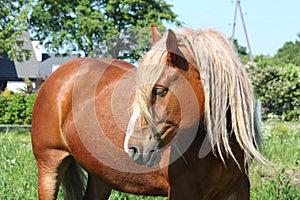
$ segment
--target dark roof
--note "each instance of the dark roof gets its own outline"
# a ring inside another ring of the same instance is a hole
[[[8,58],[6,53],[1,53],[0,60],[0,80],[16,80],[18,79],[27,77],[28,78],[35,78],[38,76],[39,72],[39,64],[37,61],[30,38],[29,33],[25,32],[21,35],[20,40],[24,41],[22,49],[23,48],[31,51],[31,55],[29,59],[22,62],[14,61],[13,61]]]
[[[68,61],[77,57],[77,55],[65,56],[58,55],[52,54],[42,54],[42,62],[37,61],[36,55],[28,32],[24,32],[19,39],[22,41],[24,41],[23,46],[24,49],[30,50],[31,54],[29,59],[22,62],[14,61],[10,60],[5,52],[0,54],[0,80],[5,80],[10,81],[19,80],[23,78],[31,78],[33,79],[41,76],[44,78],[48,77],[52,72],[53,66],[58,66]]]
[[[48,77],[52,72],[53,68],[51,67],[55,66],[59,66],[68,61],[74,59],[78,57],[77,55],[63,56],[62,55],[48,54],[43,53],[42,56],[42,61],[40,65],[40,76],[42,76],[44,78]]]
[[[0,53],[0,80],[2,79],[6,79],[14,77],[18,77],[17,71],[16,70],[15,63],[9,59],[7,58],[7,54],[5,53]]]

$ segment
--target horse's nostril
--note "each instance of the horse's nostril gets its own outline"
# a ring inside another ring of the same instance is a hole
[[[139,158],[141,154],[140,153],[140,149],[138,147],[134,146],[130,146],[129,149],[128,153],[129,157],[135,161],[137,161]]]
[[[156,151],[157,150],[152,149],[154,150],[151,150],[148,152],[152,153]]]
[[[132,154],[136,154],[138,152],[138,148],[133,146],[129,147],[129,152]]]

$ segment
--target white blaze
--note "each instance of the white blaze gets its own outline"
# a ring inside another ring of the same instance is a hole
[[[130,137],[133,135],[134,131],[135,124],[140,114],[139,110],[134,108],[133,113],[129,121],[128,127],[127,128],[126,135],[124,143],[124,148],[125,152],[129,153],[129,149],[128,145]]]

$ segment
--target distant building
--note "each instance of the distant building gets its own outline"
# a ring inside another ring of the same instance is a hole
[[[50,74],[62,64],[77,57],[76,55],[69,56],[65,57],[61,56],[57,56],[53,54],[48,54],[42,53],[42,49],[39,41],[30,41],[30,36],[28,32],[24,32],[21,37],[20,40],[24,41],[23,48],[31,51],[31,57],[27,60],[22,62],[14,61],[10,60],[5,52],[0,54],[0,90],[2,91],[6,88],[14,92],[19,92],[21,88],[25,88],[25,84],[23,81],[24,78],[28,78],[34,82],[37,78],[43,78],[43,79],[47,78]]]
[[[53,54],[47,54],[43,53],[42,56],[42,61],[40,64],[40,73],[39,75],[44,79],[45,79],[53,72],[62,64],[70,60],[74,59],[78,57],[77,55],[73,55],[65,57],[64,56],[60,56]]]

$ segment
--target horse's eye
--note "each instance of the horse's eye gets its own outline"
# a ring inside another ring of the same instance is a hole
[[[168,90],[168,88],[167,87],[163,87],[159,86],[161,87],[155,87],[153,91],[153,95],[156,96],[163,97],[167,94]]]

